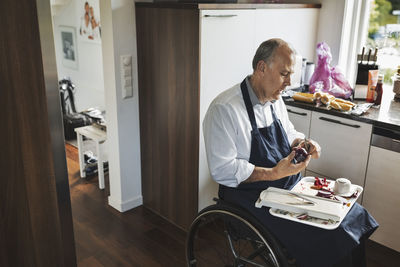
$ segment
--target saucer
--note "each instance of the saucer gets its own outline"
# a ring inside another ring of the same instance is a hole
[[[354,193],[358,191],[357,188],[357,186],[355,186],[351,185],[350,188],[351,189],[347,192],[343,193],[339,193],[334,190],[333,192],[335,193],[333,194],[339,196],[344,197],[351,197]]]

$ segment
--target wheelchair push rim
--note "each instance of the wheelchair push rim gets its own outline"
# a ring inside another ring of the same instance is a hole
[[[275,241],[258,225],[250,218],[244,217],[242,212],[228,207],[222,207],[218,204],[207,208],[200,213],[193,222],[190,229],[187,240],[186,249],[187,264],[191,267],[214,266],[230,266],[234,267],[251,266],[282,266],[281,262],[282,253],[281,255]]]

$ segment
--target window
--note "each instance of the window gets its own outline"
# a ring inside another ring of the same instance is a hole
[[[396,71],[399,64],[400,66],[400,0],[370,0],[369,23],[366,40],[364,44],[368,51],[370,49],[374,50],[378,47],[378,58],[377,63],[379,66],[380,73],[384,75],[384,83],[390,85],[392,84],[392,78]]]

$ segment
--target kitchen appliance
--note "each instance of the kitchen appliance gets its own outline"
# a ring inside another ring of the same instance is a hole
[[[365,185],[365,189],[362,203],[377,221],[381,225],[371,237],[371,239],[377,242],[395,250],[400,251],[400,232],[398,226],[400,219],[400,210],[399,206],[400,200],[400,196],[399,192],[400,186],[400,181],[399,177],[400,169],[400,131],[381,127],[374,126],[372,137]]]
[[[309,85],[309,83],[312,76],[314,72],[315,68],[315,64],[312,62],[308,62],[306,63],[304,79],[304,84],[307,88]]]
[[[296,55],[294,68],[293,66],[294,71],[291,76],[291,85],[286,88],[288,89],[297,89],[301,87],[302,66],[303,59],[301,55]]]

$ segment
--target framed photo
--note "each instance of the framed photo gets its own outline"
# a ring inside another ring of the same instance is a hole
[[[59,26],[59,30],[61,39],[62,59],[62,62],[64,66],[74,69],[77,69],[78,67],[77,47],[76,38],[75,28],[74,27],[66,26]]]
[[[101,44],[101,34],[100,13],[99,0],[79,0],[77,5],[78,19],[79,19],[78,24],[78,35],[80,40],[92,43]]]

